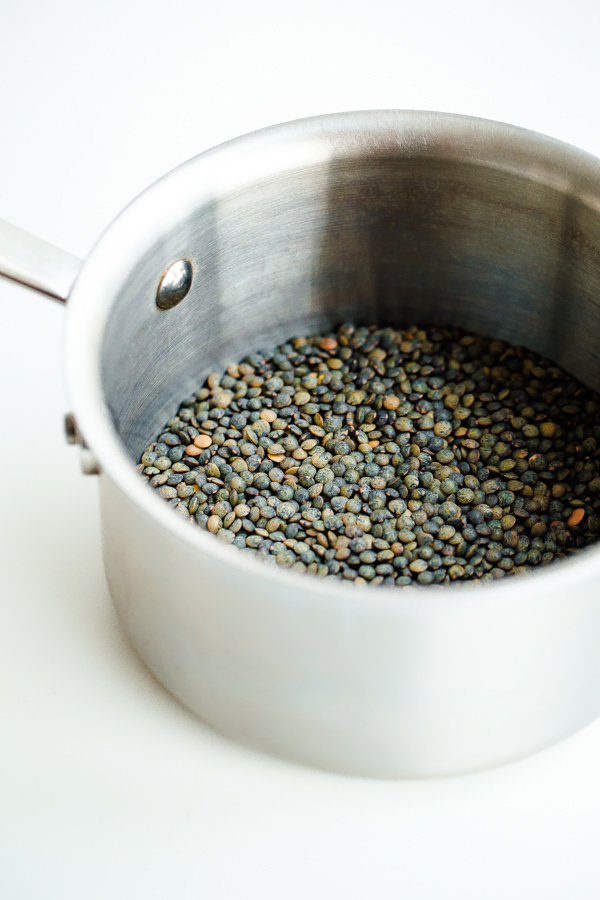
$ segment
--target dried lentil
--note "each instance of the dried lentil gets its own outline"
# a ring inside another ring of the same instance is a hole
[[[218,539],[286,568],[366,584],[437,584],[504,577],[572,554],[600,537],[600,398],[567,373],[529,350],[447,328],[397,330],[344,324],[335,333],[295,338],[268,352],[255,351],[224,374],[211,373],[194,396],[183,402],[158,439],[142,452],[140,471],[177,513],[215,534]]]

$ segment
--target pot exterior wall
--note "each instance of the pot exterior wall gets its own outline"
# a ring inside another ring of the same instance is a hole
[[[101,475],[104,562],[110,590],[124,628],[141,658],[167,689],[207,723],[231,738],[286,759],[346,774],[376,777],[425,777],[458,774],[510,761],[549,745],[590,722],[600,711],[600,605],[597,588],[591,581],[575,584],[571,594],[531,591],[529,578],[509,579],[483,599],[479,590],[470,598],[469,589],[432,592],[372,589],[306,591],[307,576],[276,573],[268,565],[238,566],[233,555],[231,565],[162,527],[114,485],[107,475]]]

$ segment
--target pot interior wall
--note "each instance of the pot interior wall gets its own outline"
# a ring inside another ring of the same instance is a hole
[[[324,330],[346,320],[399,326],[411,324],[451,324],[528,347],[554,360],[592,387],[600,389],[600,215],[573,195],[561,192],[543,181],[466,161],[373,156],[333,160],[328,164],[287,173],[204,203],[145,254],[117,298],[104,335],[102,365],[106,401],[128,453],[135,458],[175,412],[179,401],[195,391],[208,371],[218,370],[257,348],[265,348],[292,336]],[[191,293],[172,311],[159,311],[154,302],[160,274],[181,256],[191,259],[195,273]]]

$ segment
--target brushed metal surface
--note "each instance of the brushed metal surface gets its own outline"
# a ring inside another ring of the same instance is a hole
[[[341,772],[382,777],[419,777],[463,772],[515,759],[567,735],[600,713],[600,549],[590,547],[574,560],[494,584],[422,589],[356,588],[268,567],[181,520],[141,481],[132,463],[203,377],[259,347],[346,321],[392,325],[450,323],[529,347],[561,364],[591,387],[600,388],[600,161],[561,142],[498,123],[439,113],[380,111],[333,115],[291,123],[246,136],[193,159],[149,188],[108,229],[84,266],[69,301],[66,350],[69,391],[79,427],[101,468],[105,570],[124,627],[142,659],[167,687],[202,718],[231,737],[294,760]],[[185,302],[166,313],[156,308],[156,288],[162,274],[176,259],[189,259],[196,274]]]
[[[122,624],[140,657],[171,692],[209,724],[231,738],[286,759],[350,775],[389,778],[453,775],[504,763],[547,746],[592,720],[600,711],[600,606],[595,565],[586,575],[573,563],[556,579],[512,579],[484,588],[451,588],[446,592],[412,589],[355,589],[288,572],[285,578],[265,565],[239,566],[226,554],[214,553],[164,528],[102,474],[103,542],[107,578]],[[194,531],[184,523],[180,531]]]

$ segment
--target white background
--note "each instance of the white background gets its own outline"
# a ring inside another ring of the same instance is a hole
[[[252,753],[221,738],[183,711],[138,663],[119,630],[105,584],[101,561],[96,480],[79,475],[77,453],[62,440],[62,417],[69,408],[61,378],[61,332],[64,310],[4,281],[0,283],[0,896],[5,900],[90,900],[270,898],[406,898],[410,900],[597,900],[600,895],[600,721],[545,753],[487,773],[440,781],[380,782],[325,775]],[[159,0],[3,0],[0,4],[0,215],[82,257],[118,211],[148,184],[174,165],[227,138],[279,121],[338,110],[393,107],[445,110],[499,119],[552,135],[600,155],[600,117],[598,111],[600,6],[596,0],[496,0],[322,2]]]

